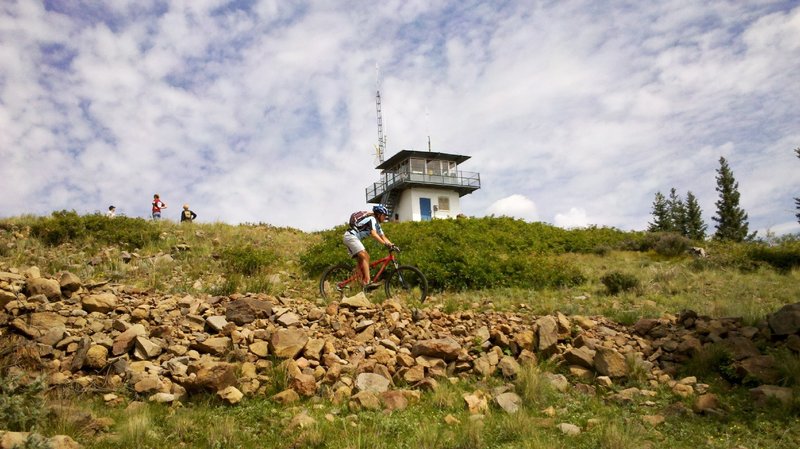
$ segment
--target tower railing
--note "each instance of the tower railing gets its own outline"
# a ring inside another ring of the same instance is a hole
[[[447,186],[456,189],[466,188],[472,190],[480,188],[480,173],[459,171],[452,174],[430,174],[406,171],[398,171],[396,172],[384,172],[382,175],[382,180],[373,184],[365,189],[367,201],[380,196],[386,191],[405,183],[422,184],[427,184],[437,186]]]

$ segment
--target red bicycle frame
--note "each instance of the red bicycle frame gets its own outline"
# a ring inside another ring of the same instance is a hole
[[[370,264],[370,275],[373,268],[379,265],[382,265],[375,275],[372,277],[371,282],[375,282],[380,279],[381,276],[391,261],[396,267],[397,265],[396,258],[393,251],[390,251],[388,255],[371,263]],[[356,275],[354,271],[354,275],[347,279],[339,283],[337,283],[337,287],[341,289],[342,288],[352,282],[356,280]]]

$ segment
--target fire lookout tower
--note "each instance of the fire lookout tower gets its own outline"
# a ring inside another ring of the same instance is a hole
[[[459,164],[469,159],[469,156],[427,151],[401,150],[386,161],[381,161],[375,168],[381,171],[381,180],[366,188],[366,199],[368,203],[382,203],[389,209],[393,221],[424,221],[436,218],[453,218],[461,213],[460,198],[480,188],[480,173],[459,171]]]

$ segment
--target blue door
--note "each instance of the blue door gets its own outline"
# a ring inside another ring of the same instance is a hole
[[[431,198],[420,198],[420,209],[421,217],[422,221],[429,221],[432,219],[431,206]]]

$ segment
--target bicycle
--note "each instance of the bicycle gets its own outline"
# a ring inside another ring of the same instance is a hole
[[[386,298],[396,298],[407,302],[415,300],[424,302],[427,296],[428,283],[426,277],[417,267],[409,265],[400,265],[395,253],[400,251],[398,247],[389,248],[389,255],[369,264],[373,283],[383,281]],[[326,300],[339,299],[352,296],[362,290],[362,286],[356,275],[354,263],[339,263],[325,269],[320,279],[319,287],[321,296]],[[379,267],[376,273],[372,274],[375,267]],[[391,268],[387,269],[391,263]]]

